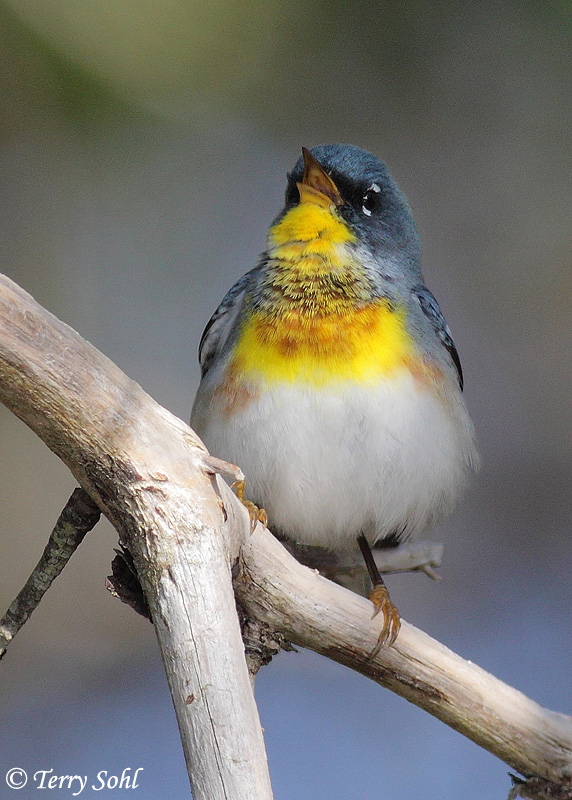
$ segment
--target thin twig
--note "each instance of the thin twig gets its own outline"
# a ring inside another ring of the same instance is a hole
[[[8,646],[20,629],[28,619],[54,580],[61,572],[87,533],[93,528],[100,518],[101,511],[85,491],[80,487],[73,492],[58,519],[40,559],[23,588],[11,604],[0,623],[0,659],[4,656]]]
[[[384,574],[399,572],[422,571],[434,580],[441,580],[433,568],[441,566],[443,553],[443,544],[426,541],[406,542],[393,547],[373,547],[372,553],[378,570]],[[282,540],[283,545],[302,563],[329,576],[364,572],[363,560],[358,549],[337,552],[314,546],[301,544],[287,540]]]

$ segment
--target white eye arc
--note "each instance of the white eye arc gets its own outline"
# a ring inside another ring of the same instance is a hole
[[[377,204],[377,195],[379,195],[381,191],[380,186],[376,183],[372,183],[364,195],[363,200],[362,210],[365,215],[371,216],[373,211]]]

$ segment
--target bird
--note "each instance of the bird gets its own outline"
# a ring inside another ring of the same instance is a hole
[[[362,551],[373,585],[370,595],[376,609],[385,612],[379,645],[395,643],[401,621],[371,554],[371,547],[396,545],[430,528],[453,508],[478,460],[474,429],[464,400],[461,361],[438,302],[423,281],[419,237],[409,204],[384,162],[366,150],[348,144],[327,144],[305,149],[287,176],[284,207],[271,223],[260,262],[232,286],[206,325],[199,347],[201,378],[192,409],[191,425],[212,454],[241,467],[247,482],[239,487],[240,497],[266,512],[273,533],[287,542],[331,552]]]

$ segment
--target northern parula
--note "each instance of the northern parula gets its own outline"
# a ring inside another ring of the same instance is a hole
[[[202,374],[190,422],[213,455],[239,465],[247,477],[247,498],[267,511],[272,531],[294,542],[336,550],[357,548],[356,539],[371,545],[400,542],[423,531],[452,509],[471,468],[478,464],[473,427],[462,395],[463,379],[458,353],[438,303],[425,285],[421,270],[419,239],[410,206],[383,163],[371,153],[354,146],[335,144],[305,149],[287,179],[285,206],[271,225],[261,261],[229,290],[207,325],[198,350]],[[399,617],[381,583],[382,597],[372,598],[387,616],[381,639],[392,643],[399,629]]]

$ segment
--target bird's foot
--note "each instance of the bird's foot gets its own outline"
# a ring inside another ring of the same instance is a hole
[[[375,562],[369,543],[364,535],[360,534],[357,540],[373,586],[369,596],[374,606],[373,620],[381,610],[383,612],[384,622],[382,629],[379,635],[377,644],[369,658],[374,658],[383,645],[392,646],[397,638],[401,624],[400,614],[391,600],[387,589]]]
[[[268,519],[266,511],[262,508],[260,508],[250,501],[244,499],[244,494],[246,481],[243,479],[234,482],[231,486],[231,488],[235,489],[237,497],[246,508],[250,516],[251,528],[251,533],[253,532],[258,521],[265,527],[267,527]]]
[[[395,642],[401,626],[401,618],[398,610],[391,600],[385,584],[376,582],[368,597],[374,606],[374,611],[371,619],[376,617],[380,611],[383,612],[384,623],[378,638],[378,642],[371,656],[375,657],[382,645],[392,646]]]

